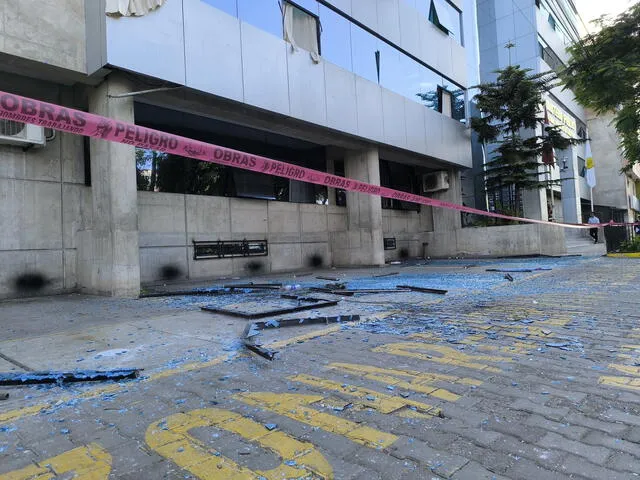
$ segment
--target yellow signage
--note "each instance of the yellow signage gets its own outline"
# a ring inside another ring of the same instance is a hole
[[[562,132],[568,137],[573,138],[577,138],[577,126],[575,118],[564,110],[554,102],[547,98],[546,105],[549,123],[555,126],[559,126]]]

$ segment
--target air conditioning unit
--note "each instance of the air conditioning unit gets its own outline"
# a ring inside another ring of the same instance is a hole
[[[44,145],[46,144],[46,140],[43,127],[10,120],[0,119],[0,144],[17,145],[21,146]]]
[[[449,189],[449,179],[448,172],[444,171],[440,171],[431,173],[424,174],[422,178],[422,193],[429,193],[441,191]]]

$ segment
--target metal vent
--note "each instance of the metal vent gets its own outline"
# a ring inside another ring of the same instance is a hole
[[[23,123],[4,119],[0,119],[0,136],[16,136],[20,134],[24,130],[26,125]]]

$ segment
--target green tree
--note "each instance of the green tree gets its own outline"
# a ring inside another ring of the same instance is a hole
[[[613,112],[615,115],[613,123],[621,139],[621,147],[627,162],[624,171],[640,161],[640,3],[637,3],[628,10],[614,19],[602,17],[595,22],[602,28],[596,33],[589,34],[567,49],[572,57],[561,76],[566,88],[571,89],[579,103],[597,113]]]
[[[559,126],[546,126],[542,106],[545,94],[555,86],[555,76],[553,72],[530,74],[530,69],[522,69],[518,64],[497,71],[497,78],[495,82],[478,85],[479,92],[474,98],[482,117],[471,117],[471,127],[478,135],[481,142],[488,147],[489,158],[484,173],[485,189],[497,211],[509,214],[522,214],[522,193],[526,190],[537,190],[550,187],[557,182],[547,179],[540,160],[544,154],[551,156],[553,149],[562,150],[584,140],[565,138],[562,134]]]

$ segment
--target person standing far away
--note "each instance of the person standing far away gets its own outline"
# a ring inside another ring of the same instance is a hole
[[[588,221],[589,224],[599,224],[601,223],[599,218],[595,215],[595,212],[591,212]],[[599,242],[598,241],[598,228],[596,227],[590,229],[589,234],[594,240],[594,244]]]

